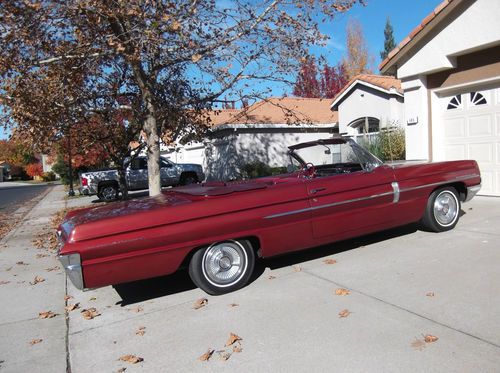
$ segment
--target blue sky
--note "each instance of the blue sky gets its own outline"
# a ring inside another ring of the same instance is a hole
[[[321,31],[331,37],[327,46],[322,48],[316,47],[312,48],[311,52],[317,56],[322,55],[328,60],[329,64],[334,65],[342,58],[345,52],[345,31],[347,23],[350,17],[356,19],[361,23],[370,52],[375,57],[374,72],[378,72],[377,66],[381,62],[379,53],[383,48],[384,37],[383,32],[385,26],[386,18],[389,17],[393,26],[396,44],[405,38],[413,28],[417,26],[437,5],[441,3],[441,0],[365,0],[367,6],[356,6],[348,12],[337,15],[333,22],[328,23],[321,26]],[[9,135],[0,127],[0,139],[6,138]],[[283,92],[282,87],[278,91]]]
[[[357,19],[361,23],[369,49],[375,59],[374,71],[378,74],[378,64],[381,62],[379,53],[383,48],[384,38],[383,31],[385,26],[386,18],[389,17],[394,30],[394,37],[397,45],[402,40],[438,5],[443,1],[441,0],[366,0],[366,6],[357,6],[345,13],[339,15],[330,23],[321,27],[321,31],[331,37],[329,44],[326,48],[314,48],[310,51],[317,55],[324,55],[331,64],[336,64],[342,57],[345,52],[345,41],[346,37],[345,32],[347,21],[351,18]]]

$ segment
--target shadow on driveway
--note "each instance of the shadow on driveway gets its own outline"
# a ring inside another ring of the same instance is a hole
[[[259,259],[256,263],[253,275],[248,286],[262,275],[266,268],[276,269],[336,254],[342,252],[351,250],[368,245],[416,232],[418,229],[418,224],[412,224],[356,238],[305,250],[266,259]],[[182,269],[172,275],[117,285],[114,288],[122,300],[116,305],[124,306],[178,293],[194,289],[196,287],[192,282],[189,276],[187,269]]]

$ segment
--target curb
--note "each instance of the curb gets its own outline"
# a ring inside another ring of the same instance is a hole
[[[20,216],[19,220],[12,230],[9,231],[0,241],[0,245],[6,244],[15,233],[20,229],[22,224],[25,220],[26,216],[42,201],[48,194],[54,190],[55,185],[48,188],[48,189],[38,196],[34,197],[34,198],[27,202],[28,203],[34,202],[35,203],[26,210],[22,211],[27,208],[25,206],[21,207],[11,214],[15,215],[19,214]]]

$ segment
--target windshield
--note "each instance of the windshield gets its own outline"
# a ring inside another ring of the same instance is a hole
[[[327,176],[333,174],[354,172],[363,170],[367,171],[371,171],[383,163],[377,158],[351,140],[329,142],[327,140],[323,141],[313,142],[307,146],[300,146],[293,149],[290,154],[294,158],[301,163],[303,167],[311,163],[317,171],[317,176]]]

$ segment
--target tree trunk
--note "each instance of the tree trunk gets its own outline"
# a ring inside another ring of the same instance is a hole
[[[122,163],[117,170],[119,178],[118,183],[119,181],[119,187],[122,194],[122,199],[127,201],[128,197],[128,187],[126,181],[126,172],[125,170],[126,166]]]
[[[156,122],[156,118],[150,112],[144,123],[144,129],[146,136],[148,163],[148,174],[149,196],[155,196],[161,193],[160,163],[160,148],[159,139]]]

